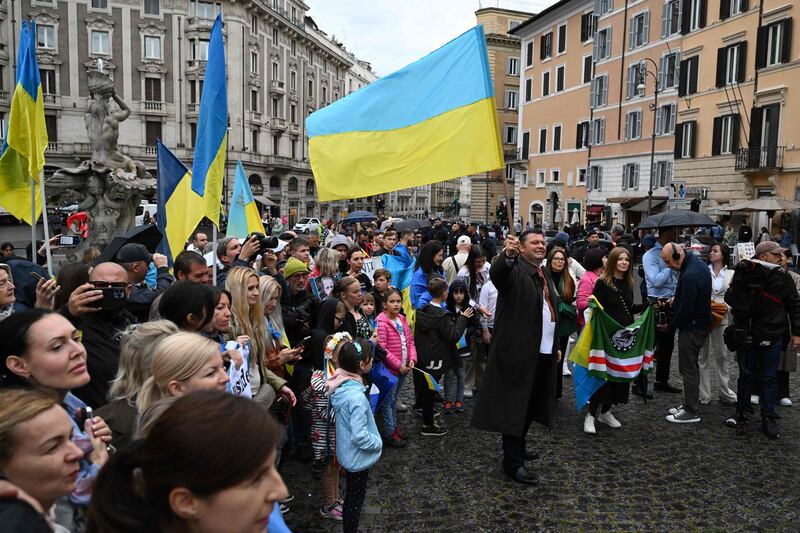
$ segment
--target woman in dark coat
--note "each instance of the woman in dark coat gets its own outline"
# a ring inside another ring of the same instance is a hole
[[[633,305],[633,279],[630,254],[624,247],[615,247],[608,256],[603,273],[594,285],[593,295],[604,309],[605,313],[623,327],[628,326],[634,322],[634,315],[646,310],[647,304]],[[630,383],[608,381],[593,394],[589,402],[589,408],[584,421],[584,433],[596,434],[595,419],[614,428],[622,427],[610,410],[613,405],[628,403]]]
[[[553,335],[553,342],[549,355],[540,354],[545,283],[550,299],[549,309],[558,310],[557,293],[549,277],[540,267],[546,251],[543,234],[539,231],[526,231],[518,239],[510,235],[506,240],[506,249],[494,260],[489,274],[498,292],[493,338],[486,369],[479,392],[472,420],[472,426],[480,430],[503,433],[504,468],[513,479],[526,483],[536,483],[535,476],[525,470],[520,455],[531,457],[524,450],[524,439],[532,420],[551,427],[554,418],[556,377],[559,356],[557,335]],[[554,325],[556,332],[558,327],[556,318]],[[522,447],[522,453],[518,453],[517,447]]]

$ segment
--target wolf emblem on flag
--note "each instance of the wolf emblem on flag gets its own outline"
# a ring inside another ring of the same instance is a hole
[[[642,327],[640,326],[624,328],[617,331],[611,336],[610,341],[612,344],[618,351],[625,352],[629,351],[634,345],[636,341],[638,333]]]

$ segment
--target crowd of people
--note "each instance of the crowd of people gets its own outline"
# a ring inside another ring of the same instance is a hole
[[[357,532],[371,470],[386,448],[404,448],[414,432],[424,439],[447,435],[447,420],[464,414],[466,402],[474,399],[472,427],[502,434],[502,466],[511,480],[536,485],[538,476],[524,465],[538,454],[525,448],[525,437],[533,420],[551,427],[569,368],[566,355],[589,318],[592,298],[624,329],[650,305],[657,313],[655,393],[683,393],[683,401],[665,416],[670,423],[699,423],[701,406],[713,400],[710,375],[713,364],[719,400],[737,406],[726,424],[747,432],[753,402],[760,403],[762,429],[769,438],[778,437],[776,404],[791,405],[787,376],[797,363],[793,343],[800,343],[800,276],[788,269],[787,250],[769,239],[757,244],[754,258],[732,265],[726,243],[712,245],[708,264],[676,242],[674,227],[645,238],[650,248],[643,256],[642,303],[635,303],[633,238],[620,227],[612,228],[610,246],[601,245],[601,233],[591,228],[577,250],[567,232],[548,240],[540,230],[525,230],[517,237],[489,227],[444,223],[436,218],[428,228],[401,231],[374,223],[338,229],[329,223],[309,235],[226,237],[214,244],[199,230],[173,262],[135,242],[122,246],[113,261],[69,264],[18,291],[9,264],[0,262],[0,430],[0,518],[20,531],[279,531],[291,523],[292,488],[283,483],[278,470],[304,464],[320,479],[322,496],[318,510],[321,519],[341,521],[344,532]],[[608,381],[594,393],[585,408],[583,431],[595,435],[597,421],[615,430],[623,426],[611,411],[634,395],[652,397],[645,375],[633,383]],[[365,260],[388,255],[406,262],[412,271],[407,291],[396,288],[390,268],[365,271]],[[396,413],[414,409],[420,417],[419,428],[401,427]],[[669,380],[676,333],[682,390]],[[376,372],[390,376],[390,389],[372,399]],[[740,370],[735,393],[729,376],[735,352]],[[414,406],[403,403],[405,385],[413,389]]]

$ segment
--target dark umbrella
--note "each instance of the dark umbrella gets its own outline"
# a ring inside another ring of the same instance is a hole
[[[339,222],[353,223],[373,221],[377,219],[376,215],[375,215],[368,211],[358,210],[351,213],[346,217]]]
[[[647,230],[660,228],[679,227],[716,226],[716,224],[710,217],[705,214],[683,209],[667,210],[648,217],[638,226],[638,229]]]
[[[161,241],[163,237],[157,226],[153,224],[148,224],[134,227],[121,236],[116,237],[108,244],[99,257],[95,260],[94,265],[104,262],[114,262],[118,252],[125,244],[132,243],[138,243],[144,245],[151,253],[155,252],[158,245]]]
[[[410,219],[399,222],[394,225],[395,229],[399,232],[408,231],[413,231],[424,228],[431,227],[431,222],[426,219]]]

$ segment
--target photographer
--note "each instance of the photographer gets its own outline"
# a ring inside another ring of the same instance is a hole
[[[309,271],[307,266],[301,261],[294,257],[290,257],[284,268],[284,276],[288,290],[281,295],[281,305],[285,330],[291,345],[296,346],[304,337],[308,336],[314,323],[312,319],[315,314],[315,301],[311,298],[306,290],[306,286]]]
[[[225,283],[229,270],[236,266],[249,267],[261,248],[259,234],[252,234],[242,245],[236,237],[227,237],[219,241],[216,251],[217,257],[222,264],[222,268],[218,269],[217,274],[216,285],[221,288],[225,288]]]
[[[737,411],[735,417],[725,423],[736,426],[739,433],[745,431],[752,408],[749,402],[758,377],[762,385],[760,398],[762,431],[770,438],[779,438],[775,412],[776,394],[776,373],[783,346],[788,344],[791,329],[791,346],[795,351],[800,343],[800,298],[791,277],[779,267],[784,249],[772,241],[765,241],[756,246],[754,259],[740,261],[736,268],[730,287],[725,296],[725,301],[730,307],[734,323],[725,330],[725,341],[730,350],[736,350],[740,370],[737,386]]]

